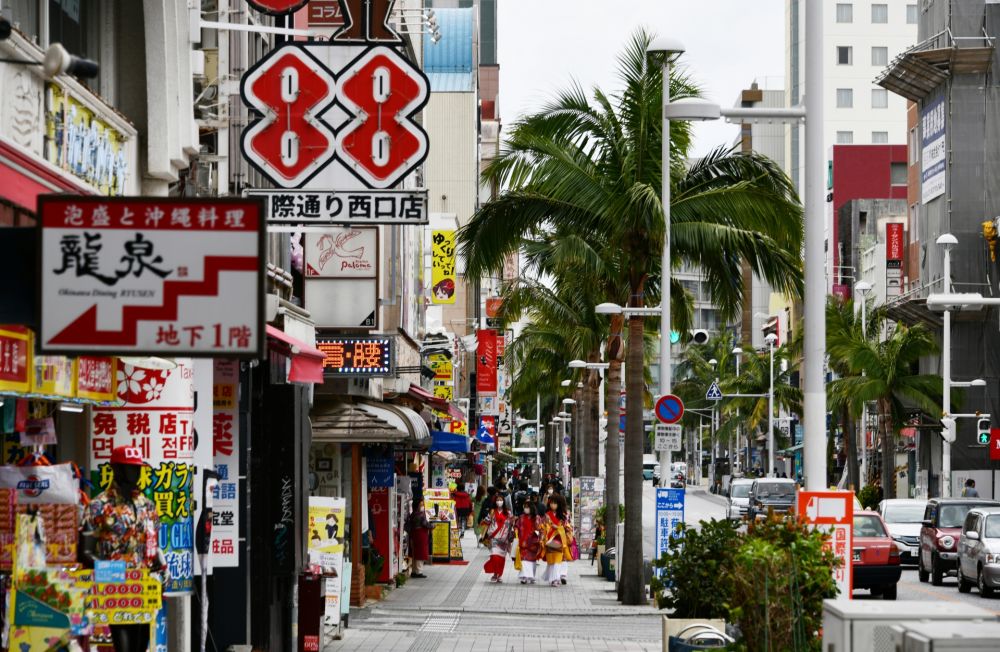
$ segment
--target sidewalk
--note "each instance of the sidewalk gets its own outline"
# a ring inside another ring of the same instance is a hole
[[[425,568],[426,579],[411,579],[381,602],[351,610],[350,625],[341,641],[336,641],[328,650],[457,650],[510,652],[560,650],[661,650],[661,613],[651,606],[628,607],[620,605],[615,598],[614,584],[599,578],[589,560],[582,560],[569,564],[568,585],[556,587],[541,584],[521,585],[509,559],[501,585],[490,583],[482,567],[489,555],[483,548],[476,549],[471,532],[462,540],[469,566],[439,565]],[[540,563],[539,582],[545,566]]]

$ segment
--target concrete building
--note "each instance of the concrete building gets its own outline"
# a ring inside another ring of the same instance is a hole
[[[978,292],[985,296],[997,296],[996,216],[1000,214],[1000,198],[995,191],[1000,150],[1000,86],[992,72],[997,64],[996,37],[1000,32],[1000,4],[982,0],[926,0],[919,5],[919,42],[892,61],[877,80],[882,87],[915,105],[910,119],[911,175],[919,171],[919,192],[909,194],[911,290],[890,304],[890,316],[907,323],[923,323],[941,333],[942,313],[929,311],[924,300],[929,292]],[[951,333],[951,377],[955,382],[983,378],[987,387],[966,389],[959,411],[990,414],[995,427],[1000,413],[1000,349],[996,345],[996,309],[981,309],[953,313]],[[951,493],[956,496],[967,477],[975,478],[983,496],[997,495],[997,472],[991,468],[986,449],[976,446],[976,419],[957,419],[957,438],[951,449]],[[938,415],[921,416],[914,488],[919,495],[941,495],[942,445]],[[934,242],[943,233],[952,233],[959,242],[952,250],[952,288],[942,288],[943,249]],[[940,356],[922,362],[923,373],[942,374]]]

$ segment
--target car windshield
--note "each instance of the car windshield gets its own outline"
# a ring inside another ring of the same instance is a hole
[[[859,537],[884,537],[886,534],[882,524],[878,517],[871,515],[856,515],[853,522],[854,530],[854,536]]]
[[[995,514],[987,517],[984,533],[984,537],[989,538],[1000,538],[1000,514]]]
[[[925,508],[925,504],[891,504],[886,506],[884,520],[888,523],[922,523]]]
[[[789,498],[794,496],[795,492],[795,488],[793,484],[789,483],[759,483],[757,486],[757,496],[763,498]]]
[[[944,505],[940,507],[940,513],[937,526],[943,528],[956,528],[961,526],[967,514],[973,507],[973,505],[965,504],[957,504],[953,505]]]
[[[731,496],[735,498],[744,498],[749,495],[750,485],[746,484],[737,484],[732,486],[731,492]]]

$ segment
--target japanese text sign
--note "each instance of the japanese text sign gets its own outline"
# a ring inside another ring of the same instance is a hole
[[[364,190],[249,190],[247,196],[264,198],[266,205],[267,224],[273,228],[279,225],[321,225],[344,224],[358,225],[401,224],[423,225],[428,223],[427,190]]]
[[[896,267],[903,260],[904,230],[904,224],[898,223],[890,223],[886,224],[886,260],[888,264],[891,261],[896,262]]]
[[[989,459],[993,461],[1000,461],[1000,428],[993,428],[990,430],[989,449]]]
[[[263,345],[263,303],[264,225],[260,201],[248,199],[122,198],[43,196],[39,198],[40,242],[40,314],[39,350],[48,353],[99,353],[245,357],[260,358]]]
[[[32,351],[31,332],[25,328],[14,326],[0,326],[0,391],[26,392],[30,391],[32,376]]]
[[[477,373],[476,386],[478,393],[486,395],[495,395],[497,391],[497,332],[490,329],[481,329],[476,332],[477,340],[476,369]]]
[[[456,276],[456,243],[455,232],[450,230],[434,230],[431,235],[432,274],[431,299],[432,304],[455,304]]]
[[[828,549],[833,551],[840,564],[833,570],[840,595],[850,598],[852,590],[852,560],[853,540],[852,536],[854,512],[854,494],[849,491],[799,491],[797,499],[797,511],[799,518],[819,529],[826,531],[830,535],[824,545]]]
[[[677,529],[678,525],[684,522],[685,502],[685,490],[674,488],[657,488],[656,493],[655,548],[655,558],[659,559],[667,551],[670,539],[679,535]]]
[[[323,365],[324,374],[332,376],[351,376],[360,377],[389,376],[394,374],[394,362],[393,339],[385,337],[361,338],[352,338],[324,337],[317,338],[316,347],[325,354]]]
[[[213,567],[239,567],[239,527],[240,505],[239,481],[240,435],[238,404],[239,374],[239,363],[234,360],[214,360],[213,410],[213,459],[215,470],[219,477],[213,493],[213,498],[211,554]]]

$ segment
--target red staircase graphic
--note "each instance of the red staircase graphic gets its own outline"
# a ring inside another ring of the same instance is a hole
[[[49,340],[48,345],[66,345],[135,346],[137,342],[137,326],[139,321],[173,321],[177,319],[179,299],[183,296],[217,296],[219,292],[219,276],[221,272],[257,272],[259,268],[259,258],[240,256],[209,256],[204,259],[204,279],[193,281],[166,281],[163,285],[164,302],[159,306],[124,306],[122,318],[122,330],[97,330],[97,304],[91,307],[59,333]]]

